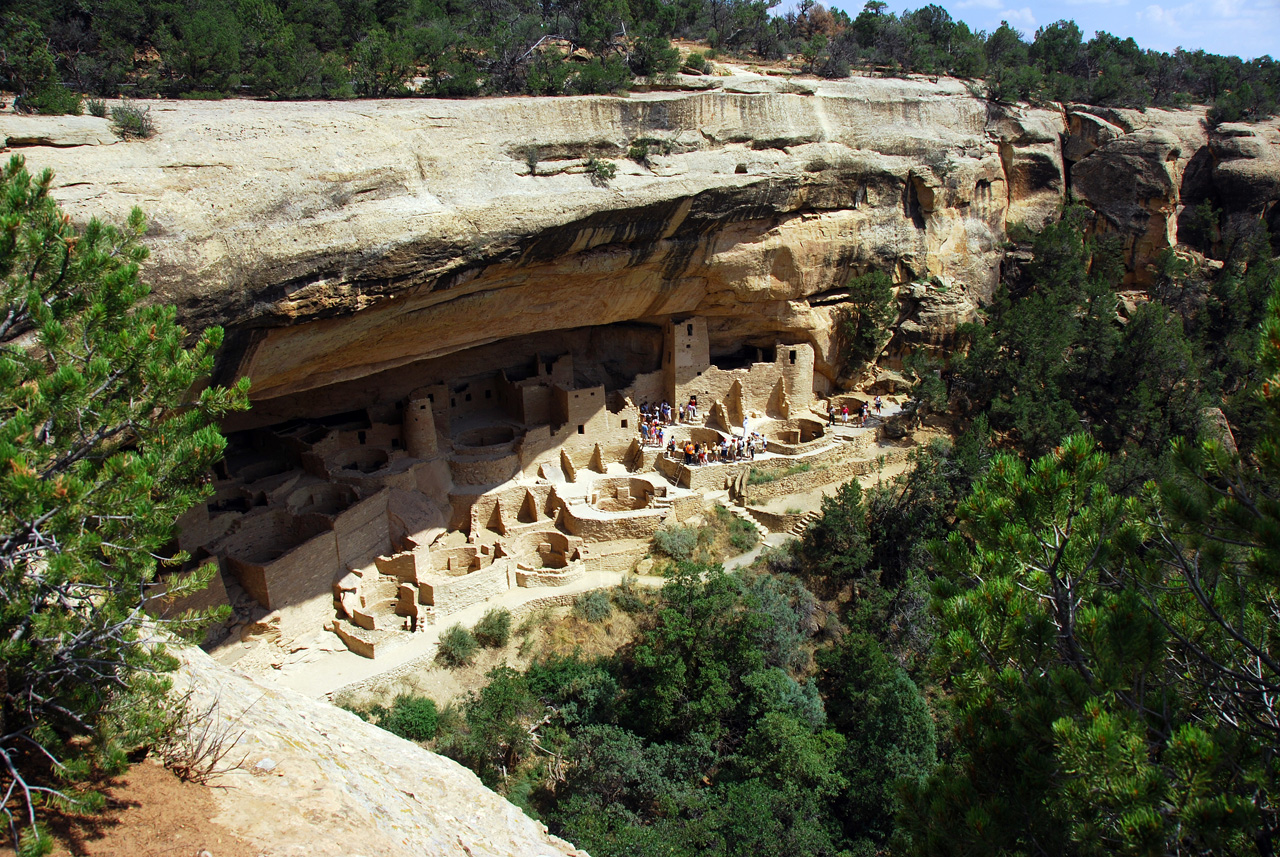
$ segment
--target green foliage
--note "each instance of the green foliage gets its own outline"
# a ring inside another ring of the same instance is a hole
[[[1179,316],[1155,301],[1137,309],[1124,327],[1117,323],[1116,291],[1124,269],[1113,241],[1084,239],[1085,211],[1073,208],[1033,238],[1034,262],[1002,287],[990,308],[987,325],[961,325],[957,333],[966,349],[952,361],[950,398],[969,416],[988,410],[992,429],[1006,433],[1016,448],[1027,456],[1042,455],[1082,425],[1091,427],[1106,451],[1125,454],[1113,478],[1134,485],[1161,471],[1169,443],[1174,437],[1195,437],[1204,400],[1194,348]]]
[[[648,22],[642,25],[640,33],[633,45],[628,60],[631,73],[638,76],[649,77],[673,73],[680,68],[679,51],[672,47],[668,39],[660,35],[654,23]]]
[[[616,176],[617,168],[616,164],[608,160],[592,157],[587,159],[584,166],[593,183],[604,186]]]
[[[134,139],[149,139],[155,135],[154,123],[150,114],[150,107],[140,107],[134,102],[127,100],[110,109],[112,128],[121,139],[126,141]]]
[[[802,534],[800,551],[806,573],[838,580],[860,577],[865,573],[872,558],[872,550],[861,488],[854,479],[841,486],[835,495],[822,497],[821,516]]]
[[[479,644],[472,632],[460,625],[456,624],[441,633],[438,646],[437,658],[447,666],[454,668],[469,665],[479,648]]]
[[[595,623],[603,621],[612,615],[613,607],[609,594],[603,590],[595,590],[583,593],[576,598],[573,605],[573,614],[588,622]]]
[[[55,84],[43,88],[29,95],[23,96],[18,107],[27,111],[47,115],[81,115],[83,111],[83,100],[81,96],[60,85]]]
[[[431,698],[401,694],[395,698],[389,711],[378,718],[378,726],[406,739],[419,742],[429,741],[435,737],[438,724],[438,713],[436,704]]]
[[[45,88],[64,87],[101,96],[203,93],[280,98],[384,97],[406,93],[407,79],[421,73],[420,96],[461,97],[501,93],[611,93],[629,87],[633,75],[660,76],[682,67],[670,38],[703,39],[709,48],[691,53],[682,66],[703,74],[719,50],[771,60],[798,55],[809,71],[830,78],[847,77],[854,65],[881,74],[948,74],[987,82],[972,88],[998,100],[1045,99],[1134,107],[1212,103],[1211,122],[1260,118],[1275,110],[1280,91],[1280,64],[1268,56],[1249,61],[1194,51],[1157,52],[1101,31],[1085,42],[1077,25],[1063,20],[1040,29],[1030,41],[1005,23],[990,33],[976,32],[935,4],[895,15],[871,3],[853,18],[843,10],[812,3],[784,12],[756,0],[688,0],[666,4],[648,0],[558,0],[500,3],[350,0],[205,0],[190,5],[166,0],[86,0],[82,3],[11,0],[0,24],[0,88],[18,93],[22,104],[57,101],[63,93],[41,94]],[[136,62],[138,45],[156,51],[160,62]],[[565,37],[569,53],[544,40]]]
[[[505,608],[489,609],[471,631],[478,643],[483,646],[493,648],[500,648],[506,646],[511,636],[512,618],[510,611]]]
[[[1247,557],[1274,564],[1266,536],[1279,509],[1237,518],[1229,508],[1246,495],[1214,491],[1215,466],[1185,450],[1186,479],[1171,483],[1159,498],[1117,498],[1103,483],[1108,462],[1085,434],[1065,439],[1057,451],[1028,465],[1010,456],[997,456],[987,476],[958,510],[958,529],[936,548],[943,573],[934,590],[942,628],[938,655],[954,685],[953,757],[924,784],[912,788],[906,817],[918,851],[930,853],[973,847],[1014,851],[1048,841],[1081,853],[1168,851],[1180,847],[1235,852],[1247,846],[1263,815],[1275,813],[1274,719],[1259,702],[1280,676],[1255,658],[1274,644],[1276,615],[1245,606],[1270,602],[1276,583],[1274,565],[1249,567]],[[1199,449],[1252,487],[1276,483],[1266,471],[1251,473],[1211,443]],[[1249,517],[1260,523],[1229,534],[1218,526]]]
[[[99,118],[106,118],[108,114],[108,108],[104,101],[97,99],[89,99],[86,103],[86,107],[90,115]]]
[[[729,523],[729,541],[732,548],[740,553],[748,551],[755,547],[760,540],[759,531],[744,519],[734,516]]]
[[[406,79],[412,74],[414,65],[411,46],[405,41],[394,37],[381,27],[375,26],[355,45],[352,55],[352,74],[355,93],[360,96],[380,98],[404,93]]]
[[[875,359],[885,343],[885,336],[897,313],[894,303],[893,283],[887,274],[876,270],[853,277],[848,284],[848,301],[837,310],[836,324],[843,359],[847,367],[852,368]]]
[[[683,65],[683,70],[688,73],[697,74],[709,74],[711,70],[710,62],[704,56],[700,51],[691,51],[689,55],[685,58]]]
[[[535,715],[541,712],[542,706],[532,692],[525,676],[508,667],[496,667],[487,674],[487,683],[481,691],[471,693],[463,707],[463,722],[460,728],[441,740],[440,751],[472,768],[488,786],[494,787],[512,771],[532,748],[532,738],[528,726]]]
[[[893,836],[897,791],[905,786],[920,784],[935,766],[937,753],[934,725],[922,694],[907,674],[883,650],[876,640],[864,634],[851,634],[836,647],[822,651],[817,659],[821,670],[818,681],[827,702],[826,709],[831,725],[849,737],[843,748],[840,766],[848,778],[840,815],[848,836],[864,848],[882,850]]]
[[[612,94],[626,89],[631,83],[631,74],[627,65],[621,58],[614,56],[603,60],[597,56],[585,63],[574,78],[571,85],[574,92],[580,94]]]
[[[654,533],[653,540],[655,548],[662,554],[678,562],[682,562],[691,560],[700,542],[699,531],[696,527],[669,522]]]
[[[610,591],[610,595],[613,605],[618,609],[629,614],[645,613],[649,608],[649,603],[640,592],[640,588],[632,574],[623,577],[622,582]]]
[[[162,647],[146,644],[143,620],[159,556],[175,567],[186,558],[169,554],[174,519],[210,493],[205,474],[225,448],[216,420],[247,405],[247,380],[230,390],[214,386],[192,396],[191,389],[209,373],[222,331],[211,327],[186,348],[173,308],[155,303],[139,306],[150,290],[139,280],[144,219],[136,209],[122,229],[95,221],[76,229],[50,196],[51,171],[32,179],[18,156],[0,171],[0,279],[5,309],[0,327],[0,498],[0,664],[6,699],[0,753],[11,794],[29,802],[59,784],[79,782],[94,765],[113,771],[123,761],[124,744],[146,741],[166,685],[162,674],[176,665]],[[167,619],[161,624],[177,635],[196,635],[218,610]],[[199,572],[171,576],[166,586],[176,596],[199,589],[208,579]],[[60,760],[52,773],[41,763],[44,754]]]

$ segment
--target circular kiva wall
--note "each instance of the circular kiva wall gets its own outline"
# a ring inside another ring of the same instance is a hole
[[[477,428],[462,432],[453,438],[454,447],[470,453],[480,453],[505,451],[517,437],[516,431],[512,426],[504,425],[495,425]]]

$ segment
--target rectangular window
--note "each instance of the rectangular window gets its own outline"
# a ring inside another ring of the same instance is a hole
[[[628,420],[624,419],[622,420],[621,421],[621,428],[624,429],[628,428]]]
[[[792,365],[795,365],[797,353],[796,350],[790,350],[789,355],[789,360]]]
[[[577,426],[577,433],[581,435],[585,434],[585,426],[581,424]]]
[[[366,443],[366,431],[358,431],[358,443],[362,445]]]
[[[485,393],[485,398],[489,400],[492,396],[492,391],[490,390],[486,390]]]
[[[687,328],[687,335],[693,336],[693,325],[688,323]]]
[[[472,401],[472,394],[468,393],[465,396],[465,401],[469,402]]]

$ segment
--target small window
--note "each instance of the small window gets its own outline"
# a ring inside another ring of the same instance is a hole
[[[594,392],[593,390],[590,394],[591,397],[594,397],[596,394],[595,390]]]
[[[689,349],[691,349],[691,344],[686,344],[686,348]]]
[[[622,420],[621,421],[621,428],[624,429],[628,428],[628,420],[624,419]]]
[[[691,324],[686,325],[687,331],[687,335],[692,336],[693,334],[693,325]]]
[[[365,431],[359,431],[357,435],[359,444],[364,445],[366,442],[367,436]]]
[[[790,364],[795,364],[796,360],[797,354],[796,350],[789,350],[789,358]]]
[[[432,403],[434,403],[434,394],[429,392],[428,397],[428,401]]]
[[[420,406],[420,410],[427,410],[427,405],[423,404],[421,405]]]
[[[585,426],[581,424],[577,426],[577,433],[581,435],[585,435]]]
[[[472,394],[468,393],[466,394],[465,395],[465,401],[469,402],[472,401]]]
[[[400,445],[399,439],[393,438],[391,441],[391,445],[392,449],[399,449]]]
[[[456,404],[456,398],[451,397],[450,402],[450,406],[455,408]]]
[[[485,398],[489,400],[492,396],[492,391],[490,390],[486,390],[485,393]]]

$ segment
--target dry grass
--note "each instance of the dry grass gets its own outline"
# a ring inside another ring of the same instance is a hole
[[[345,693],[334,699],[335,703],[348,708],[367,710],[375,705],[388,706],[397,695],[405,694],[430,697],[441,707],[460,701],[470,692],[485,686],[487,673],[495,667],[504,665],[523,671],[536,658],[548,655],[570,655],[576,651],[585,657],[608,656],[631,641],[637,629],[635,617],[616,609],[607,620],[593,624],[573,615],[570,607],[551,607],[536,611],[522,618],[513,632],[507,646],[497,649],[481,648],[469,666],[449,669],[434,664],[417,671],[388,678],[369,687]]]

